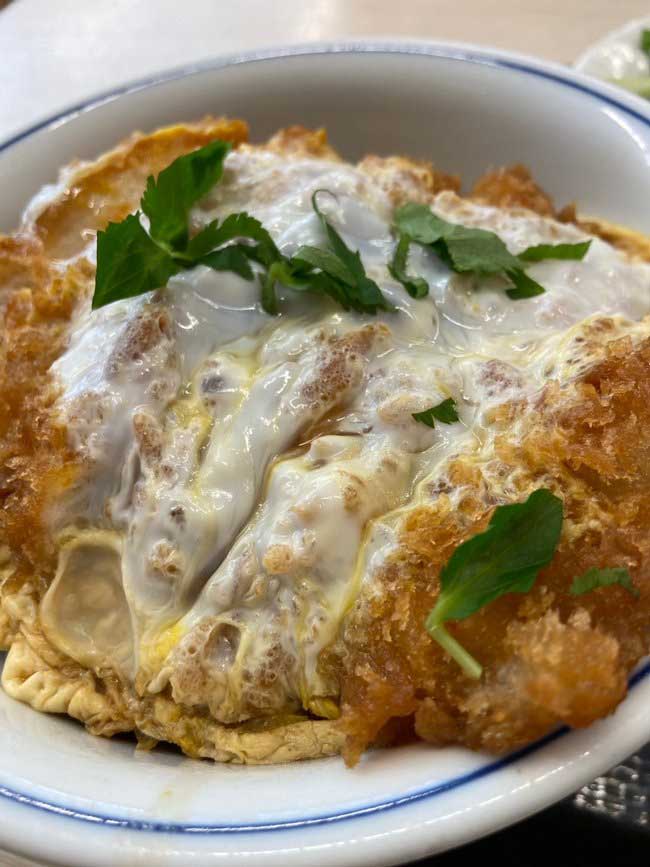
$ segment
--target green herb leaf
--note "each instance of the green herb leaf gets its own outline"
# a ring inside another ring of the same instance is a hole
[[[141,225],[139,212],[118,223],[110,223],[104,231],[99,231],[97,235],[97,266],[92,308],[96,309],[117,300],[139,295],[165,286],[169,278],[183,267],[175,262],[172,256],[154,242]]]
[[[437,405],[418,413],[413,413],[412,417],[416,420],[432,428],[435,428],[435,420],[447,424],[451,424],[458,421],[459,417],[454,400],[451,398],[447,398]]]
[[[559,540],[563,516],[562,501],[546,489],[538,489],[523,502],[500,506],[495,509],[487,529],[461,544],[455,551],[441,573],[441,594],[435,607],[429,616],[429,622],[433,624],[451,619],[464,619],[503,594],[510,592],[528,592],[533,584],[538,572],[551,561]]]
[[[300,292],[307,292],[318,295],[329,296],[345,309],[350,309],[347,298],[346,289],[342,281],[335,280],[323,271],[313,271],[312,267],[304,260],[294,257],[290,259],[285,258],[272,265],[268,272],[269,280],[264,287],[263,296],[263,307],[268,310],[274,307],[277,311],[277,302],[275,294],[275,282],[280,283]]]
[[[434,214],[427,206],[410,203],[397,210],[395,216],[395,224],[400,233],[406,234],[419,243],[434,247],[435,251],[457,272],[472,272],[484,274],[495,274],[522,266],[516,257],[510,253],[504,243],[495,233],[477,228],[470,228],[448,222]]]
[[[279,308],[275,285],[279,282],[287,286],[302,287],[302,283],[297,282],[290,262],[284,258],[277,261],[271,263],[267,271],[261,278],[262,292],[261,301],[263,309],[270,315],[277,315]]]
[[[170,249],[183,251],[188,242],[188,217],[192,206],[210,191],[222,176],[224,160],[231,147],[228,142],[216,140],[203,147],[176,159],[155,178],[150,175],[141,202],[142,210],[150,220],[150,234],[152,238]]]
[[[562,501],[546,489],[539,489],[531,494],[525,502],[496,507],[487,530],[467,540],[456,548],[440,575],[441,590],[436,604],[427,618],[426,627],[432,637],[441,643],[463,667],[470,676],[480,676],[481,667],[466,651],[458,652],[457,643],[444,628],[445,621],[464,619],[504,594],[513,592],[524,593],[531,589],[540,570],[550,563],[560,538],[563,516]]]
[[[353,291],[349,292],[346,299],[350,308],[360,313],[368,313],[375,314],[380,310],[388,312],[395,312],[396,309],[393,304],[386,299],[375,282],[364,275],[360,275]]]
[[[453,270],[460,272],[473,272],[479,274],[496,274],[506,272],[510,269],[521,267],[517,257],[510,253],[504,243],[495,233],[476,228],[465,228],[461,226],[455,226],[453,231],[449,232],[442,240],[445,244],[447,253],[451,261]]]
[[[641,35],[641,40],[640,44],[641,50],[650,56],[650,29],[643,29]]]
[[[414,203],[407,203],[396,210],[394,217],[394,224],[400,234],[408,236],[411,240],[424,245],[432,245],[454,229],[454,225],[435,215],[427,206]]]
[[[454,271],[460,273],[474,273],[479,275],[500,274],[509,279],[515,285],[505,290],[512,299],[530,298],[543,293],[545,288],[523,271],[527,264],[547,259],[583,259],[592,241],[569,244],[543,244],[530,247],[519,256],[511,254],[501,239],[494,233],[486,230],[449,223],[431,212],[428,206],[410,203],[396,210],[394,222],[401,239],[406,235],[412,240],[429,247]],[[398,244],[393,268],[400,252],[402,266],[405,262],[404,247],[400,248]]]
[[[219,270],[229,270],[248,280],[253,279],[253,273],[248,260],[255,261],[264,266],[267,272],[260,274],[262,308],[271,315],[279,313],[275,285],[280,276],[279,265],[285,261],[270,235],[260,221],[245,212],[240,212],[227,216],[220,225],[216,219],[201,232],[189,241],[187,248],[187,256],[195,262],[197,261]],[[241,243],[234,245],[228,243],[236,239],[243,239],[258,242],[254,244]],[[212,249],[224,244],[230,244],[218,250]],[[203,250],[210,250],[214,251],[204,255]]]
[[[269,264],[280,259],[281,255],[270,235],[259,220],[245,212],[238,212],[227,216],[220,225],[216,219],[206,227],[200,233],[190,240],[187,246],[187,254],[195,258],[208,251],[234,240],[243,238],[258,242],[258,246],[253,250],[257,255],[251,256],[264,264]]]
[[[620,567],[615,567],[611,568],[592,568],[588,570],[582,575],[574,579],[569,592],[575,596],[581,595],[592,591],[601,587],[605,587],[617,584],[623,587],[631,593],[635,598],[639,598],[639,591],[635,586],[627,569]]]
[[[345,285],[353,287],[355,284],[355,277],[341,261],[332,251],[311,246],[301,246],[291,260],[297,263],[304,263],[312,268],[316,268],[343,282]]]
[[[375,314],[379,309],[392,312],[396,309],[383,295],[376,283],[367,276],[359,252],[350,250],[318,206],[317,197],[322,193],[333,194],[326,190],[316,190],[312,196],[312,206],[324,229],[330,246],[330,251],[339,262],[335,268],[328,266],[326,257],[321,257],[321,277],[313,284],[316,290],[329,295],[336,300],[346,309],[352,309],[358,312]],[[341,275],[345,272],[347,279],[343,280]],[[305,258],[298,261],[307,261]]]
[[[411,297],[416,298],[422,298],[427,296],[429,292],[429,285],[423,278],[410,275],[407,272],[407,268],[408,254],[411,243],[409,236],[402,234],[397,244],[392,262],[388,266],[388,270],[392,277],[402,284]]]
[[[217,271],[228,271],[233,272],[245,279],[250,281],[254,278],[254,274],[251,268],[247,254],[247,248],[243,245],[230,245],[218,250],[212,251],[199,260],[199,263],[207,266]]]
[[[279,308],[276,290],[277,277],[275,271],[275,265],[272,265],[270,269],[262,276],[261,281],[262,292],[261,297],[261,304],[264,311],[270,315],[277,315],[279,312]]]
[[[110,225],[105,232],[98,233],[96,281],[93,308],[164,286],[170,276],[182,269],[202,264],[215,269],[231,271],[250,281],[255,276],[250,262],[256,262],[264,268],[260,275],[262,307],[270,314],[278,313],[277,282],[295,289],[329,296],[344,308],[364,313],[375,313],[379,310],[394,310],[375,282],[367,277],[359,252],[350,250],[319,208],[314,194],[312,203],[327,236],[329,247],[325,249],[306,246],[300,249],[296,258],[288,259],[281,254],[269,233],[258,220],[244,212],[230,215],[221,222],[214,220],[190,240],[188,228],[189,213],[193,205],[213,187],[222,176],[224,159],[230,149],[230,143],[215,141],[205,147],[180,157],[159,173],[157,179],[149,177],[140,204],[149,221],[149,234],[142,226],[138,215],[128,217],[123,223]]]
[[[351,251],[347,246],[339,234],[327,219],[318,206],[317,197],[319,193],[325,193],[336,199],[336,197],[330,191],[321,189],[314,192],[312,196],[312,206],[315,212],[318,216],[328,238],[330,244],[335,255],[346,268],[352,276],[361,277],[365,276],[365,270],[360,258],[358,251]]]
[[[536,281],[528,275],[521,269],[521,268],[518,268],[507,271],[507,275],[514,285],[513,287],[506,289],[506,293],[512,300],[517,300],[534,297],[545,292],[544,288]]]
[[[204,147],[180,157],[158,175],[157,179],[149,178],[141,203],[150,225],[149,233],[141,226],[139,213],[126,218],[122,223],[109,225],[97,238],[97,265],[93,309],[123,298],[131,297],[165,285],[170,276],[182,269],[201,263],[218,270],[230,270],[249,280],[254,276],[248,260],[253,259],[269,264],[279,258],[280,254],[268,233],[259,221],[245,213],[229,215],[221,224],[216,219],[189,241],[188,234],[189,211],[195,202],[206,194],[222,175],[224,159],[230,149],[230,143],[215,141]],[[253,245],[239,244],[216,250],[231,241],[242,238],[259,242]]]
[[[529,247],[519,254],[518,258],[525,262],[538,262],[544,260],[582,260],[590,248],[592,241],[588,240],[583,242],[571,243],[549,244],[540,244]]]
[[[220,220],[216,219],[203,228],[201,231],[189,240],[183,254],[187,261],[193,263],[212,251],[222,243],[220,240],[221,234],[221,225]]]

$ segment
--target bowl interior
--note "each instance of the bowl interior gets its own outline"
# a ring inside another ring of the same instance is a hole
[[[0,230],[12,229],[28,197],[56,176],[59,167],[74,158],[90,158],[136,129],[149,130],[157,125],[196,118],[208,113],[243,117],[250,123],[253,140],[262,140],[283,125],[326,126],[332,142],[349,159],[368,153],[402,153],[435,161],[442,169],[460,173],[467,187],[485,168],[522,161],[559,202],[577,201],[583,211],[650,231],[648,121],[641,105],[636,114],[616,104],[616,100],[589,93],[589,86],[565,81],[540,66],[517,67],[487,56],[448,50],[433,54],[373,51],[301,54],[262,59],[218,67],[121,96],[90,111],[81,110],[72,122],[37,132],[15,148],[7,148],[0,161],[3,195],[0,204]]]

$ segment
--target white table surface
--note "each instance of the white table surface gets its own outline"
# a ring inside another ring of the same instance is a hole
[[[383,37],[456,40],[505,48],[568,63],[589,44],[628,19],[649,14],[648,0],[429,0],[212,0],[8,0],[0,0],[0,141],[43,118],[95,94],[156,72],[231,53],[307,41]],[[0,867],[21,867],[32,863],[0,851]]]
[[[588,45],[609,30],[650,11],[646,0],[400,0],[184,0],[0,0],[0,141],[30,124],[86,97],[155,72],[228,53],[306,41],[369,37],[430,38],[459,40],[517,50],[568,63]]]

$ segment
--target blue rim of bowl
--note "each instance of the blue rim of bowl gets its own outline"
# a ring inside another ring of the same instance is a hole
[[[406,54],[470,63],[508,70],[545,79],[583,93],[619,110],[650,127],[650,109],[645,113],[633,107],[635,103],[644,106],[640,99],[626,96],[624,101],[616,95],[616,89],[610,86],[577,80],[551,64],[539,68],[534,61],[512,59],[474,48],[420,44],[374,43],[337,43],[329,45],[321,43],[235,55],[161,73],[100,94],[43,120],[0,143],[0,154],[42,130],[58,127],[80,115],[123,96],[187,77],[236,65],[301,56],[319,56],[331,54]],[[33,795],[0,785],[0,798],[53,815],[102,827],[149,832],[204,835],[246,834],[300,829],[371,816],[441,795],[496,773],[551,744],[569,733],[570,728],[562,727],[521,749],[467,773],[419,790],[343,811],[308,817],[248,824],[209,824],[164,823],[91,813],[41,799]],[[631,689],[650,675],[650,661],[630,678],[629,685]]]
[[[548,80],[591,96],[599,101],[616,108],[646,125],[650,125],[650,105],[643,111],[646,101],[611,84],[586,77],[584,73],[571,71],[556,64],[545,62],[539,65],[531,58],[501,55],[476,47],[450,43],[446,47],[441,44],[380,42],[314,43],[235,54],[160,72],[100,93],[62,110],[18,132],[0,143],[0,154],[44,129],[58,127],[80,115],[127,95],[195,75],[237,65],[304,56],[320,56],[334,54],[389,54],[418,56],[466,62],[514,71]]]
[[[562,727],[551,732],[542,738],[502,758],[495,760],[466,773],[418,790],[377,802],[337,812],[307,817],[246,824],[233,824],[165,823],[92,813],[44,800],[32,795],[0,785],[0,798],[59,817],[79,821],[101,827],[148,832],[199,835],[217,835],[252,834],[294,830],[358,819],[389,811],[435,797],[463,787],[498,772],[537,752],[572,732],[568,727]],[[630,690],[650,675],[649,661],[628,680]]]

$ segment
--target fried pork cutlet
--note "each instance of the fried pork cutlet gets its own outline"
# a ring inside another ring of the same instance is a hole
[[[642,434],[650,419],[650,242],[634,232],[558,209],[522,165],[489,172],[462,198],[459,178],[409,158],[366,156],[356,167],[343,162],[320,132],[291,127],[252,147],[243,122],[208,118],[133,137],[92,163],[74,165],[29,205],[19,231],[0,239],[0,467],[0,637],[8,652],[1,681],[8,694],[42,711],[70,714],[98,736],[133,730],[144,746],[171,740],[188,754],[223,761],[269,763],[339,753],[352,765],[366,747],[414,738],[501,753],[536,739],[557,725],[584,726],[613,711],[625,695],[628,675],[650,645],[648,448]],[[179,157],[218,140],[232,144],[220,181],[188,209],[188,238],[244,210],[270,231],[274,243],[250,251],[263,235],[251,227],[237,264],[178,261],[159,285],[91,311],[97,262],[96,233],[136,212],[148,181]],[[480,664],[480,677],[471,677],[424,627],[441,593],[441,574],[458,546],[486,530],[498,509],[543,488],[561,500],[564,518],[558,548],[527,593],[508,592],[446,629]],[[395,208],[422,204],[448,224],[497,233],[512,255],[537,245],[593,243],[583,259],[526,264],[541,293],[513,300],[503,274],[461,271],[441,241],[407,245],[408,269],[396,267]],[[594,568],[626,570],[633,584],[604,586],[580,596],[570,592],[575,578]],[[264,281],[270,255],[278,271],[276,312]],[[456,408],[448,420],[415,418],[447,400]],[[352,284],[367,294],[350,302]]]

